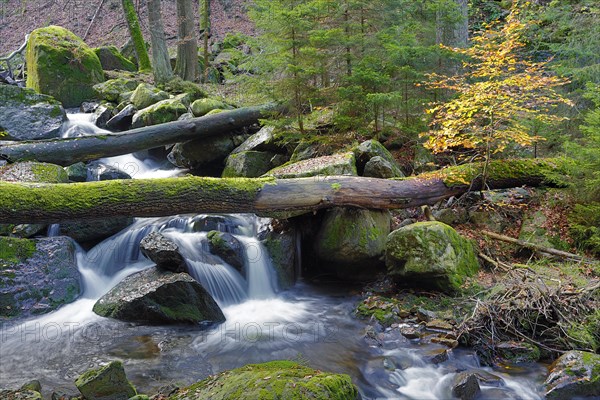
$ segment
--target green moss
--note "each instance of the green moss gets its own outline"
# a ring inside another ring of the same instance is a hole
[[[332,189],[336,191],[341,189],[341,187],[342,187],[340,183],[332,183],[331,186]]]
[[[68,176],[65,170],[61,167],[53,164],[41,163],[36,163],[31,166],[31,169],[35,177],[38,182],[55,183],[65,183],[69,181]]]
[[[139,69],[140,72],[146,72],[151,71],[151,64],[142,34],[134,5],[131,0],[122,0],[122,5],[129,30],[134,46],[138,61]]]
[[[31,257],[36,250],[36,246],[33,240],[8,237],[0,237],[0,266],[4,262],[14,264],[21,262]]]
[[[167,92],[174,94],[190,94],[193,100],[200,99],[206,97],[206,92],[198,85],[194,83],[189,81],[185,81],[179,77],[176,77],[171,80],[165,83],[161,83],[157,84],[159,88]]]
[[[107,64],[103,64],[103,69],[110,70],[116,69],[121,70],[130,71],[132,72],[138,70],[135,64],[123,56],[119,51],[116,46],[111,45],[93,49],[94,51],[102,63],[103,61]]]

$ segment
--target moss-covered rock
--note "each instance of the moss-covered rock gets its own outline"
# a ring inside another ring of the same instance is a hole
[[[92,310],[99,315],[125,321],[140,322],[155,324],[195,324],[206,321],[215,322],[223,322],[225,318],[221,310],[209,293],[197,282],[187,274],[163,271],[153,267],[127,277],[96,302]]]
[[[207,98],[203,98],[193,102],[191,105],[191,109],[194,116],[199,117],[203,116],[216,109],[226,110],[230,108],[228,105],[221,101],[215,99]]]
[[[34,162],[25,162],[21,163],[10,164],[0,168],[0,181],[18,182],[51,183],[66,183],[69,181],[67,172],[60,166],[54,164]]]
[[[96,97],[92,86],[105,80],[100,61],[94,51],[90,48],[78,37],[71,32],[61,27],[55,26],[35,29],[29,36],[26,54],[27,76],[27,86],[41,93],[51,95],[61,102],[66,107],[77,107],[84,101]]]
[[[206,97],[206,93],[199,85],[189,81],[186,81],[177,76],[167,82],[163,83],[156,84],[159,88],[169,93],[174,94],[180,94],[185,93],[191,95],[194,100]]]
[[[550,368],[550,373],[544,384],[546,392],[546,399],[553,400],[569,400],[575,398],[595,397],[600,396],[600,355],[592,353],[579,351],[569,351],[556,360]]]
[[[325,266],[329,269],[334,269],[339,277],[345,279],[359,279],[370,276],[374,276],[377,268],[383,266],[381,259],[385,251],[386,240],[391,228],[391,217],[388,211],[376,211],[340,208],[334,208],[326,211],[314,243],[315,252],[322,262],[320,264]]]
[[[530,343],[524,342],[506,341],[498,343],[495,347],[498,355],[503,362],[514,363],[522,363],[535,362],[539,360],[541,355],[540,350],[538,347]]]
[[[224,400],[228,399],[249,400],[285,399],[290,400],[312,399],[317,400],[355,400],[360,398],[357,390],[348,375],[327,373],[309,368],[290,361],[274,361],[262,364],[252,364],[210,377],[189,387],[180,390],[168,400],[184,400],[201,399]]]
[[[221,163],[235,147],[235,144],[231,137],[225,136],[214,136],[209,138],[194,140],[176,144],[168,155],[168,160],[173,164],[179,167],[195,169],[216,162]]]
[[[136,395],[137,393],[133,385],[127,379],[122,363],[119,361],[113,361],[107,365],[96,369],[92,369],[79,376],[75,382],[75,385],[86,400],[126,400]]]
[[[404,175],[393,156],[383,145],[376,140],[372,139],[362,143],[354,149],[358,171],[362,173],[367,163],[374,157],[379,157],[389,165],[393,177],[403,177]]]
[[[153,125],[169,122],[176,121],[179,117],[187,112],[187,108],[180,99],[174,98],[160,101],[152,105],[140,110],[134,114],[132,121],[132,127],[136,128]]]
[[[150,106],[163,100],[169,99],[169,94],[149,84],[145,83],[140,83],[135,89],[132,94],[130,98],[131,103],[138,109],[140,110]]]
[[[227,158],[225,168],[221,177],[247,177],[249,178],[258,177],[269,171],[272,167],[271,160],[275,155],[276,153],[256,151],[245,151],[233,154],[230,154]]]
[[[93,88],[97,96],[100,98],[110,102],[119,103],[121,94],[134,91],[138,87],[138,83],[135,79],[121,78],[117,78],[115,79],[111,79],[99,84],[94,85]]]
[[[0,108],[0,139],[5,140],[32,140],[54,138],[59,136],[61,126],[66,119],[66,115],[61,103],[49,96],[36,93],[34,90],[11,85],[0,85],[0,97],[2,106]]]
[[[243,272],[244,262],[245,258],[244,255],[244,248],[241,242],[230,233],[213,230],[213,231],[208,232],[207,237],[209,245],[209,249],[211,253],[218,256],[230,265],[237,269],[238,271]]]
[[[433,287],[442,291],[451,292],[459,291],[466,278],[475,274],[478,269],[478,263],[472,243],[459,235],[452,227],[436,221],[421,222],[406,226],[391,233],[387,238],[385,256],[385,261],[390,275],[401,281],[413,282],[424,287]]]
[[[123,56],[116,47],[111,45],[112,46],[105,46],[93,49],[96,55],[97,55],[104,70],[122,70],[134,72],[138,70],[135,64]]]
[[[296,283],[296,238],[297,233],[292,224],[285,224],[285,221],[279,221],[277,225],[282,226],[283,224],[283,229],[279,229],[275,231],[271,229],[260,233],[259,238],[267,250],[269,256],[274,270],[277,276],[278,288],[284,290],[291,288]]]
[[[31,390],[0,390],[0,399],[7,400],[42,400],[42,396],[39,392]]]
[[[291,178],[317,176],[350,175],[356,176],[357,172],[355,164],[355,158],[353,153],[339,153],[329,156],[325,156],[301,161],[294,163],[289,163],[269,171],[264,175],[272,176],[279,178]]]
[[[75,258],[75,247],[72,241],[64,237],[44,238],[34,240],[0,237],[0,321],[4,318],[18,318],[52,311],[64,304],[74,301],[78,296],[81,290],[81,280]]]
[[[397,173],[393,165],[379,156],[372,157],[365,165],[364,168],[363,176],[376,178],[387,179],[397,177]]]

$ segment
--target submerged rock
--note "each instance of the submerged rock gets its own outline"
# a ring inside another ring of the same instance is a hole
[[[220,308],[208,292],[190,276],[184,273],[177,274],[152,267],[127,277],[95,303],[93,310],[96,314],[125,321],[149,323],[154,324],[172,324],[210,322],[223,322],[225,318]]]
[[[355,400],[360,398],[357,388],[352,383],[351,379],[348,375],[328,373],[302,366],[294,362],[288,361],[274,361],[261,364],[252,364],[236,369],[224,372],[208,378],[189,387],[180,390],[168,399],[173,400],[202,399],[221,400],[232,399],[245,400],[268,399],[319,399],[342,400]]]
[[[19,318],[52,311],[63,305],[74,301],[78,296],[81,290],[80,277],[75,258],[75,246],[69,238],[63,237],[43,238],[34,240],[0,237],[0,321],[4,318]]]
[[[209,243],[209,248],[211,253],[218,256],[242,273],[244,265],[244,248],[241,242],[230,233],[215,231],[210,231],[207,235]]]
[[[89,370],[77,378],[75,385],[86,400],[126,400],[136,395],[137,393],[134,387],[127,379],[122,363],[119,361],[114,361],[107,365],[96,369]]]
[[[266,173],[266,175],[284,179],[289,178],[307,177],[316,176],[350,175],[357,176],[354,153],[339,153],[329,156],[325,156],[301,161],[281,166],[273,169]]]
[[[4,140],[33,140],[54,138],[59,137],[62,124],[67,119],[66,114],[60,102],[49,96],[36,93],[34,90],[30,89],[21,88],[17,86],[0,84],[0,99],[2,99],[2,105],[0,108],[0,133],[5,132],[7,136],[0,136]]]
[[[29,36],[26,55],[27,75],[27,87],[32,88],[38,92],[50,95],[61,101],[64,107],[78,107],[83,101],[92,99],[96,96],[92,87],[96,84],[104,81],[104,75],[100,61],[94,51],[90,48],[78,37],[68,30],[58,26],[50,26],[33,30]]]
[[[600,396],[600,355],[592,353],[580,351],[569,351],[556,360],[550,368],[550,373],[544,384],[546,392],[546,399],[553,400],[569,400],[575,398],[595,397]]]
[[[140,243],[140,250],[145,257],[156,263],[158,267],[177,273],[182,272],[187,272],[187,266],[184,258],[179,252],[177,244],[158,232],[152,232],[143,238]]]
[[[389,235],[386,244],[385,261],[390,275],[401,281],[413,282],[424,287],[432,287],[447,292],[456,292],[461,290],[461,286],[467,277],[472,276],[478,271],[478,265],[473,246],[470,242],[462,237],[451,227],[439,222],[431,221],[429,222],[420,222],[400,228]]]

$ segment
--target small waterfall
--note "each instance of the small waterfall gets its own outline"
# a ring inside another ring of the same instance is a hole
[[[52,224],[48,226],[47,233],[47,237],[55,237],[60,235],[60,225],[58,224]]]
[[[67,138],[87,136],[91,135],[111,133],[110,131],[99,128],[92,122],[92,118],[93,114],[77,113],[67,113],[68,120],[61,125],[61,131],[60,133],[62,138]]]

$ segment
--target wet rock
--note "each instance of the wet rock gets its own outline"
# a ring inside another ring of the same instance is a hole
[[[79,107],[82,102],[95,98],[94,85],[104,81],[104,74],[100,61],[92,49],[87,46],[82,40],[71,32],[61,27],[55,26],[50,26],[34,30],[29,35],[27,50],[27,86],[34,89],[38,92],[50,95],[62,102],[64,107]]]
[[[112,46],[105,46],[93,49],[98,57],[102,66],[103,70],[121,70],[133,72],[137,71],[136,65],[123,56],[116,47],[111,45]]]
[[[77,163],[69,166],[65,168],[69,181],[74,182],[83,182],[87,181],[88,175],[88,170],[86,164],[82,162]]]
[[[108,80],[102,83],[96,84],[93,88],[97,96],[107,101],[115,103],[119,103],[121,94],[127,92],[131,92],[137,88],[138,82],[132,79],[120,78]]]
[[[117,233],[126,228],[133,223],[133,217],[114,217],[110,218],[87,220],[82,220],[70,222],[64,222],[60,224],[60,234],[62,235],[69,236],[79,243],[91,243],[100,241],[109,237]]]
[[[132,104],[129,104],[120,111],[106,123],[106,129],[113,131],[121,131],[129,129],[131,125],[133,117],[137,110]]]
[[[234,154],[231,154],[227,157],[225,167],[221,177],[251,177],[249,178],[259,177],[269,171],[273,166],[271,160],[275,154],[270,152],[249,151],[246,151]]]
[[[467,372],[461,372],[456,375],[452,387],[452,395],[462,400],[471,400],[475,398],[479,395],[481,391],[477,377],[475,374]]]
[[[354,156],[353,153],[339,153],[333,155],[314,158],[296,162],[278,167],[271,170],[264,175],[268,176],[272,176],[283,179],[288,178],[319,176],[348,175],[357,176]]]
[[[230,221],[228,217],[223,216],[219,215],[205,215],[194,219],[193,224],[193,232],[208,232],[214,230],[230,232],[231,233],[238,226],[236,225],[232,226]]]
[[[208,138],[196,140],[183,143],[179,143],[174,146],[168,156],[168,160],[173,164],[181,168],[185,168],[196,169],[214,162],[219,162],[225,159],[230,152],[235,148],[235,145],[230,137],[215,136]]]
[[[468,214],[466,210],[461,207],[456,208],[444,208],[440,210],[434,210],[432,214],[437,221],[444,223],[448,225],[452,225],[461,224],[467,222],[468,218]]]
[[[105,164],[95,161],[88,164],[87,168],[89,172],[90,180],[96,180],[103,181],[107,180],[126,179],[131,179],[130,175],[119,168],[125,168],[129,167],[126,165],[120,166],[122,165],[115,164],[115,166]]]
[[[81,290],[80,277],[75,258],[75,248],[73,243],[70,239],[63,237],[43,238],[34,240],[0,237],[0,321],[9,318],[20,318],[52,311],[63,305],[74,301],[78,296]]]
[[[103,367],[96,369],[89,370],[77,378],[75,385],[86,400],[126,400],[136,395],[136,391],[132,384],[127,379],[122,363],[119,361],[114,361]]]
[[[367,165],[373,158],[378,157],[369,167],[369,173],[391,174],[391,177],[403,177],[404,175],[393,156],[383,145],[376,140],[372,139],[361,143],[354,151],[356,159],[356,164],[359,172],[367,171]],[[366,176],[381,177],[374,175],[363,175]]]
[[[446,349],[441,349],[439,350],[434,350],[430,352],[429,353],[428,357],[430,362],[434,364],[437,364],[442,363],[448,360],[449,359],[448,350]]]
[[[287,224],[283,229],[275,231],[270,229],[259,234],[259,238],[267,250],[269,256],[277,276],[278,287],[283,290],[289,289],[295,284],[296,278],[296,235],[298,234],[291,224]]]
[[[164,100],[169,99],[169,94],[166,92],[146,83],[140,83],[135,89],[131,96],[130,101],[139,111],[154,104]]]
[[[38,234],[46,229],[47,225],[43,224],[20,224],[14,226],[12,230],[12,236],[23,238],[30,238]]]
[[[42,400],[42,397],[40,393],[35,391],[29,390],[0,390],[0,399],[7,400]]]
[[[361,279],[366,276],[372,277],[374,270],[384,265],[381,259],[385,251],[386,238],[391,228],[391,217],[388,211],[377,211],[342,208],[333,208],[326,211],[314,242],[314,246],[316,254],[328,270],[334,270],[341,279]]]
[[[434,336],[429,340],[433,343],[436,343],[441,344],[450,348],[451,349],[457,348],[459,344],[457,340],[440,336]]]
[[[426,327],[428,330],[438,332],[452,331],[455,328],[448,322],[443,320],[437,319],[435,319],[428,322],[427,321]]]
[[[68,183],[68,176],[64,169],[60,166],[53,164],[34,162],[22,162],[20,163],[9,164],[3,167],[0,167],[0,181],[19,182],[46,183]]]
[[[154,262],[159,267],[176,273],[183,272],[187,272],[187,266],[184,259],[179,252],[178,245],[158,232],[152,232],[143,238],[140,243],[140,249],[143,255]]]
[[[417,339],[421,337],[421,328],[417,326],[404,326],[400,328],[400,333],[405,337],[408,339]]]
[[[49,96],[38,94],[33,90],[11,85],[4,85],[0,84],[0,97],[2,100],[2,107],[0,107],[0,131],[5,131],[9,136],[2,136],[2,140],[33,140],[53,138],[59,137],[61,126],[66,119],[66,114],[60,102]]]
[[[437,319],[437,315],[435,312],[419,307],[416,312],[417,316],[417,319],[422,322],[426,322]]]
[[[79,400],[81,399],[80,394],[81,393],[75,392],[69,388],[55,388],[51,396],[51,400]]]
[[[518,363],[535,362],[539,360],[540,356],[540,351],[538,347],[532,344],[524,342],[507,341],[505,342],[501,342],[496,345],[496,350],[499,357],[508,362],[513,363]]]
[[[221,310],[209,293],[197,282],[187,274],[183,273],[176,274],[153,267],[127,277],[94,304],[93,311],[99,315],[126,321],[156,324],[176,324],[187,323],[196,324],[202,322],[223,322],[225,318]]]
[[[490,373],[483,370],[474,370],[469,372],[473,373],[477,378],[479,382],[487,386],[501,387],[505,385],[505,380],[500,377],[496,375]]]
[[[92,122],[99,128],[103,129],[107,129],[107,125],[109,121],[113,118],[115,110],[116,110],[115,106],[110,103],[106,103],[98,106],[94,112],[92,119]]]
[[[100,104],[96,101],[93,101],[89,102],[83,102],[79,108],[80,113],[92,113],[96,110],[99,105]]]
[[[389,235],[386,242],[385,261],[390,275],[403,282],[413,282],[424,287],[432,287],[447,292],[460,292],[461,288],[467,277],[473,276],[477,271],[479,266],[472,243],[460,236],[454,229],[447,225],[436,221],[419,222],[396,230]]]
[[[187,388],[182,389],[169,400],[200,399],[225,400],[226,399],[253,400],[261,398],[276,399],[313,399],[352,400],[360,398],[357,388],[353,385],[350,376],[343,374],[334,374],[312,369],[290,361],[272,361],[264,364],[252,364],[233,370],[223,372],[215,376],[210,377]]]
[[[549,375],[544,383],[546,399],[553,400],[567,400],[575,398],[583,398],[600,396],[600,355],[592,353],[580,351],[569,351],[563,355],[552,364]]]
[[[135,113],[132,119],[132,128],[137,128],[175,121],[183,114],[187,113],[187,108],[180,98],[174,98],[172,99],[166,99],[155,103],[145,108],[139,109],[139,111]]]
[[[252,135],[232,151],[231,154],[241,153],[247,151],[274,152],[279,152],[285,149],[275,143],[274,134],[275,128],[270,126],[265,126],[256,133]]]
[[[20,390],[29,390],[37,392],[41,392],[42,388],[41,384],[39,380],[33,380],[26,383],[21,386]]]
[[[243,272],[244,262],[244,248],[241,242],[230,233],[215,231],[211,231],[206,235],[209,242],[209,248],[211,253],[220,257],[227,263],[237,269],[238,271]]]

